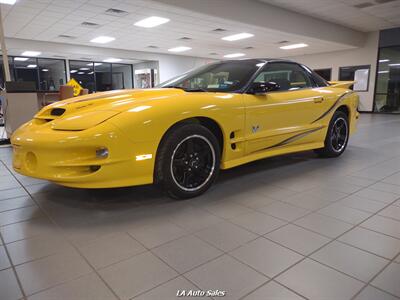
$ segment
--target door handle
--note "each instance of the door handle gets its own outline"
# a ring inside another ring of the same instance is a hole
[[[314,103],[322,103],[324,99],[323,97],[315,97],[314,99]]]

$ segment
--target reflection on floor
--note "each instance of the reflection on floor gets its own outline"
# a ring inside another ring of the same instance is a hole
[[[11,170],[11,148],[0,148],[0,283],[1,299],[111,299],[175,299],[178,290],[213,290],[226,291],[225,299],[342,299],[399,299],[400,290],[400,117],[387,115],[362,115],[358,133],[352,138],[346,153],[338,159],[319,159],[311,152],[264,160],[223,172],[215,186],[204,196],[186,201],[176,201],[165,197],[151,186],[98,191],[71,189],[14,174]]]

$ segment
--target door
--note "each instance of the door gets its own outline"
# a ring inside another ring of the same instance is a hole
[[[246,155],[259,151],[270,149],[288,144],[293,145],[306,142],[309,142],[309,138],[304,139],[300,138],[316,131],[321,126],[318,122],[313,123],[327,108],[328,105],[320,88],[316,87],[309,73],[301,66],[295,63],[279,62],[275,62],[267,64],[255,80],[255,82],[274,82],[279,85],[279,89],[275,91],[269,92],[265,95],[259,95],[245,94],[246,112],[246,126],[245,130],[246,138]]]

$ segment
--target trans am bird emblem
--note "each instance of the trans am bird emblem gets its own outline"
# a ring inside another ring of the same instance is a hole
[[[259,130],[259,125],[253,125],[252,128],[252,132],[255,133]]]

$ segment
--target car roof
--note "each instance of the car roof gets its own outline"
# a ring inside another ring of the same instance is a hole
[[[243,59],[225,60],[220,60],[220,62],[242,62],[255,63],[259,63],[276,62],[283,62],[298,63],[291,60],[275,58],[245,58]]]

